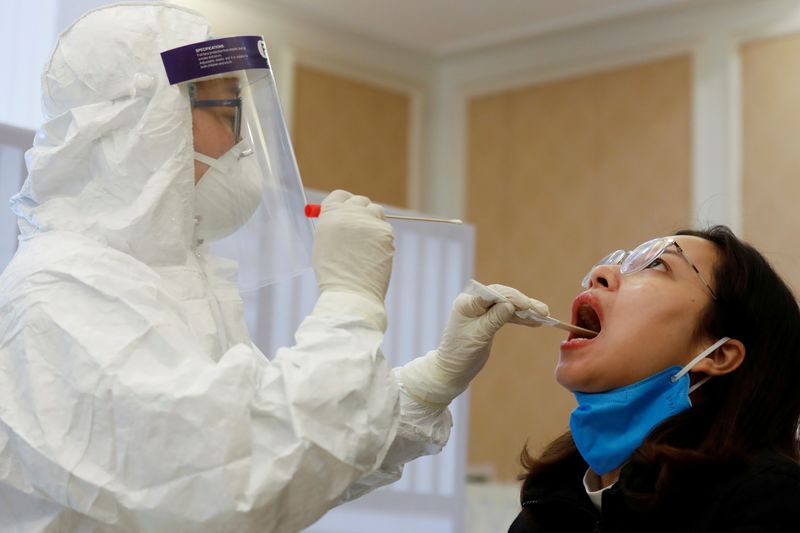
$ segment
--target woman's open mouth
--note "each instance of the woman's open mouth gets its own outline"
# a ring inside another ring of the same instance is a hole
[[[582,346],[590,342],[600,334],[602,329],[602,321],[598,306],[593,297],[590,293],[584,292],[577,297],[573,303],[572,324],[591,331],[597,332],[597,335],[590,336],[585,334],[575,332],[571,332],[566,340],[562,344],[562,348],[570,348]]]

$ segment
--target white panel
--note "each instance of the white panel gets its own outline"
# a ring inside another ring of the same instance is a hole
[[[8,199],[19,191],[26,175],[26,170],[24,162],[24,152],[30,147],[34,135],[33,131],[0,125],[0,272],[4,269],[17,247],[17,227],[16,216],[11,212]]]
[[[434,494],[436,490],[438,469],[436,467],[436,458],[429,456],[424,456],[414,461],[413,466],[415,475],[412,490],[414,493],[423,495]]]
[[[0,271],[2,271],[16,250],[17,244],[17,230],[16,217],[8,207],[9,198],[18,192],[24,175],[24,169],[23,150],[19,147],[7,145],[0,145]]]
[[[463,490],[463,485],[465,478],[466,459],[465,461],[467,437],[466,427],[461,423],[463,419],[460,415],[462,406],[468,406],[468,393],[464,393],[456,402],[451,404],[450,408],[454,423],[451,430],[450,443],[466,443],[455,453],[442,453],[437,458],[437,464],[433,465],[436,469],[437,492],[443,496],[460,500],[459,488]]]

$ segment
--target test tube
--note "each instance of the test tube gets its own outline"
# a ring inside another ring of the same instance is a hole
[[[456,224],[463,224],[463,221],[459,219],[447,219],[428,217],[422,217],[399,215],[394,215],[389,214],[385,215],[387,219],[408,220],[417,221]],[[321,212],[321,204],[307,204],[305,207],[305,215],[309,218],[318,218]]]

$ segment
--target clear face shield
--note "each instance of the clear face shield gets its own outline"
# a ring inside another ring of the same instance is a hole
[[[196,216],[195,241],[197,245],[208,243],[214,255],[235,260],[239,265],[239,284],[242,292],[252,291],[298,274],[311,267],[312,226],[304,214],[306,200],[268,60],[263,38],[247,36],[205,41],[163,52],[162,59],[171,84],[180,86],[191,103],[195,152],[195,212]]]

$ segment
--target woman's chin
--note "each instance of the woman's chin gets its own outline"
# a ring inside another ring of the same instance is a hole
[[[574,367],[575,365],[560,360],[555,373],[555,379],[560,385],[571,392],[579,389],[583,381],[580,374]]]
[[[596,361],[582,357],[566,357],[562,354],[558,362],[555,373],[555,379],[560,385],[571,392],[579,391],[582,392],[593,392],[601,390],[606,381],[606,372],[602,368],[597,366]]]

